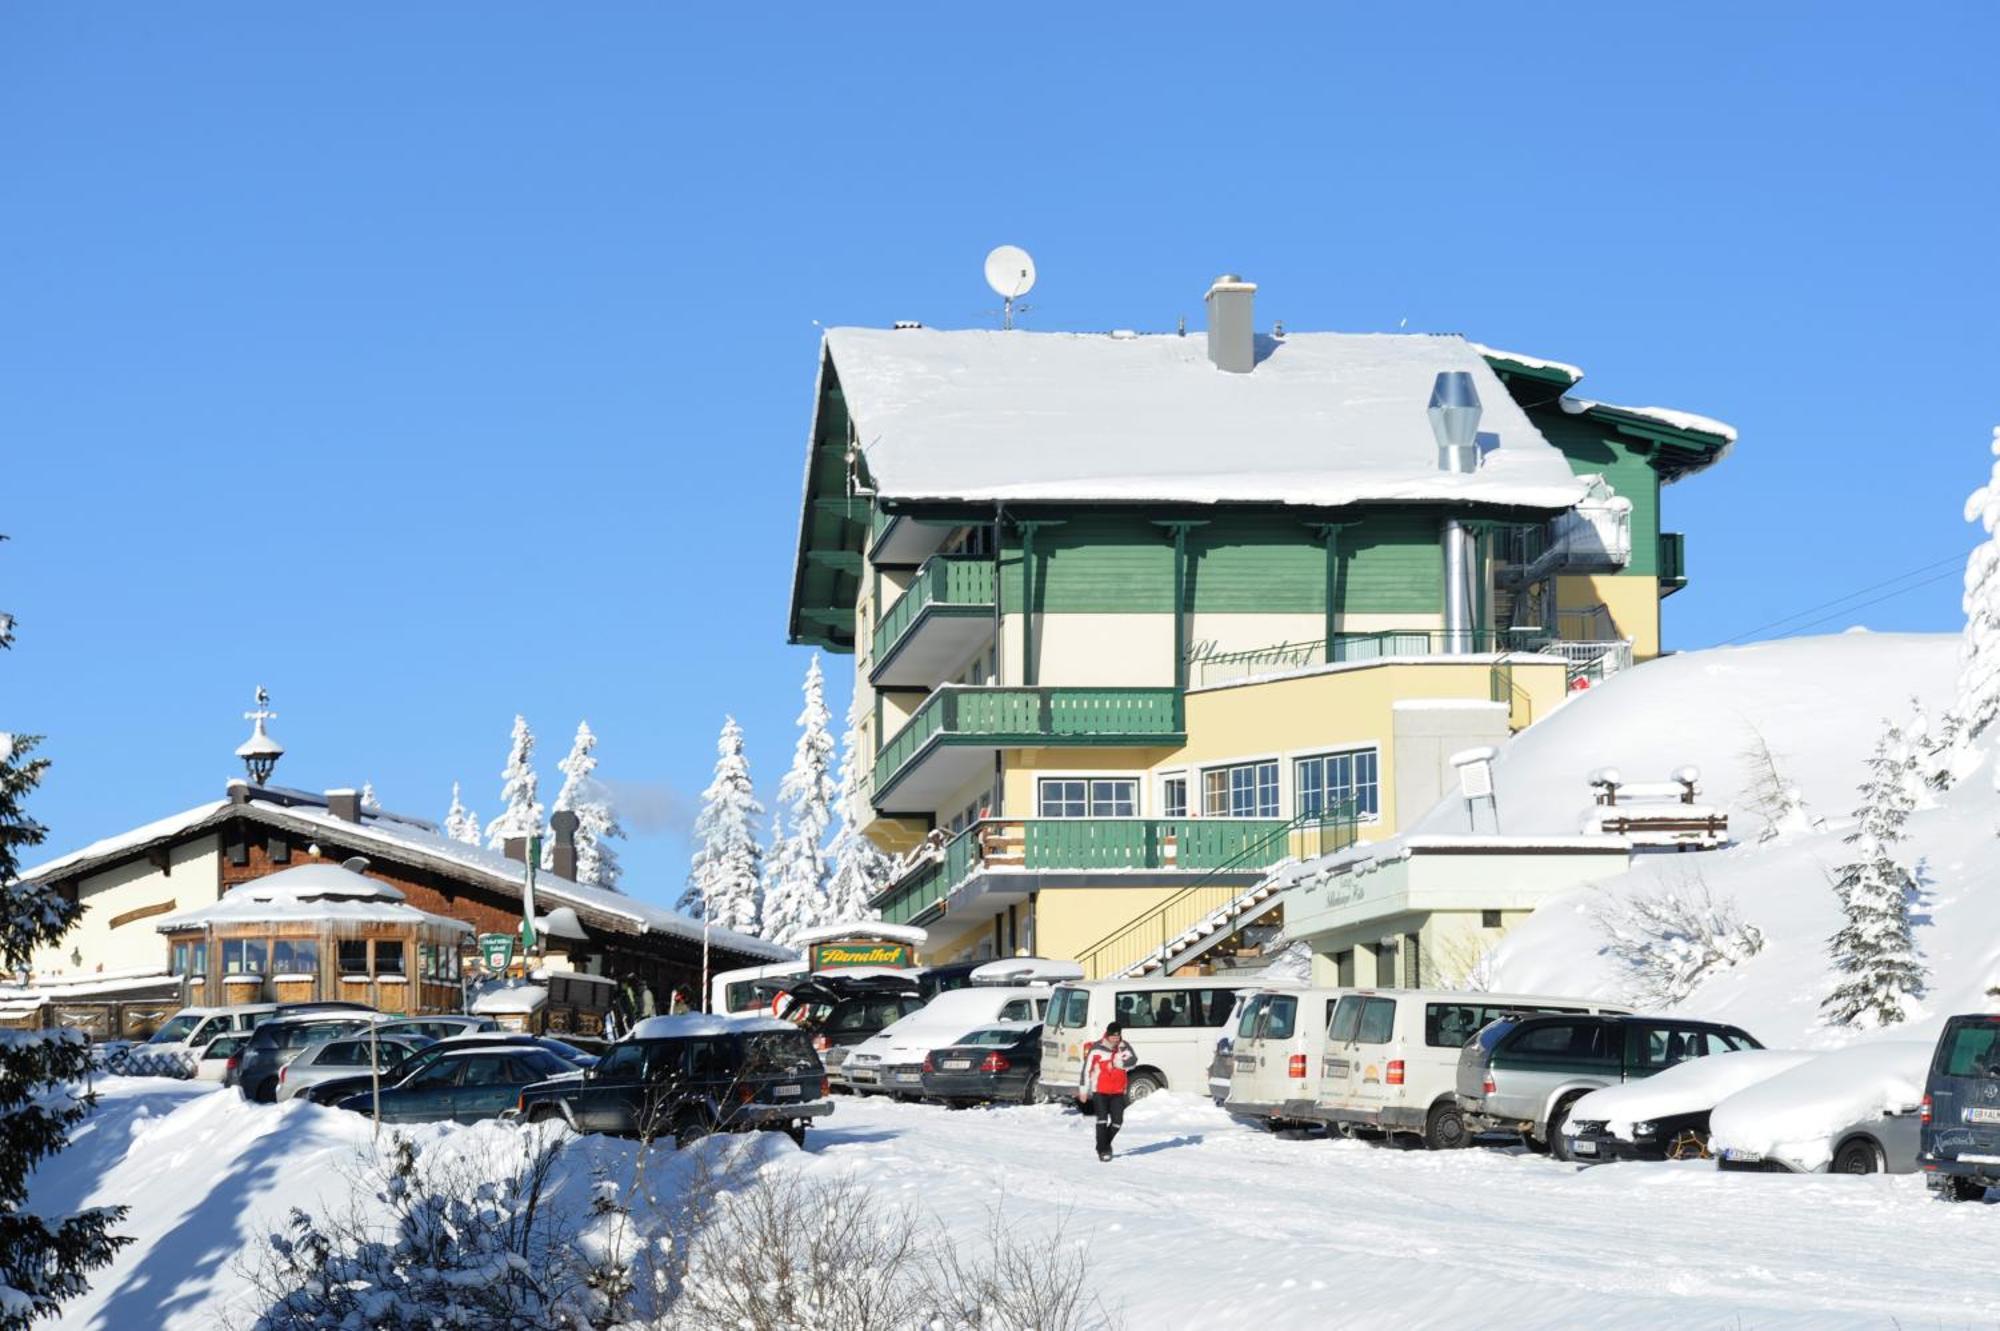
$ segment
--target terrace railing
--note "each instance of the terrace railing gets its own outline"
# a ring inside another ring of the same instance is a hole
[[[879,750],[873,769],[873,789],[879,796],[936,739],[959,739],[1013,746],[1082,743],[1178,743],[1184,728],[1181,694],[1173,688],[1097,687],[1005,687],[948,685],[934,692]]]
[[[995,598],[993,562],[986,556],[939,556],[926,560],[903,595],[884,612],[873,634],[874,660],[882,662],[921,616],[925,609],[933,605],[990,610]]]

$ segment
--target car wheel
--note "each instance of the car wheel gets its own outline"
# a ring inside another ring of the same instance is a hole
[[[269,1078],[260,1083],[252,1098],[256,1103],[275,1103],[277,1098],[277,1082],[275,1078]]]
[[[1949,1202],[1975,1202],[1983,1199],[1985,1192],[1985,1185],[1978,1180],[1956,1176],[1946,1176],[1937,1190],[1937,1195],[1943,1200]]]
[[[552,1121],[566,1125],[566,1120],[558,1106],[549,1104],[536,1106],[529,1114],[528,1121],[531,1125],[548,1123]]]
[[[1140,1101],[1164,1088],[1152,1075],[1140,1074],[1129,1079],[1127,1093],[1128,1104]]]
[[[1573,1163],[1575,1158],[1566,1139],[1565,1131],[1576,1096],[1561,1102],[1550,1117],[1546,1130],[1547,1150],[1553,1159]]]
[[[1460,1110],[1454,1104],[1442,1103],[1433,1107],[1428,1115],[1422,1141],[1425,1147],[1432,1150],[1462,1149],[1470,1143],[1470,1133]]]
[[[1021,1096],[1021,1103],[1025,1105],[1033,1105],[1039,1102],[1041,1098],[1038,1077],[1031,1075],[1025,1083]]]
[[[1862,1139],[1855,1139],[1843,1144],[1835,1154],[1830,1171],[1837,1174],[1863,1175],[1879,1172],[1884,1168],[1880,1153],[1873,1143]]]
[[[705,1116],[697,1114],[684,1117],[676,1122],[673,1129],[673,1137],[677,1149],[685,1148],[711,1135],[713,1130]]]

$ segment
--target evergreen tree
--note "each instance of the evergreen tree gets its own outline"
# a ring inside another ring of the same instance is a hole
[[[452,802],[446,817],[444,827],[447,836],[454,841],[477,846],[481,840],[481,826],[476,814],[462,804],[459,782],[454,782],[452,789]]]
[[[557,765],[565,777],[552,810],[575,812],[579,821],[575,834],[577,881],[616,890],[622,870],[610,840],[624,836],[605,787],[594,778],[596,738],[586,722],[580,722],[569,754]],[[553,868],[553,835],[545,838],[543,868]]]
[[[509,756],[503,772],[502,813],[487,826],[487,843],[490,849],[503,850],[509,838],[529,838],[538,833],[543,825],[543,808],[538,797],[538,779],[533,767],[534,737],[524,717],[517,714],[512,730]]]
[[[65,1148],[69,1129],[87,1114],[95,1099],[71,1089],[86,1078],[90,1063],[89,1045],[77,1030],[61,1029],[50,1031],[0,1031],[0,1331],[21,1331],[40,1318],[58,1313],[62,1301],[85,1291],[89,1273],[107,1264],[129,1238],[108,1232],[126,1214],[123,1207],[93,1208],[57,1218],[25,1211],[28,1176],[39,1162]],[[27,969],[37,948],[55,944],[73,926],[83,909],[51,886],[18,882],[20,851],[41,843],[47,831],[24,812],[23,803],[42,778],[48,760],[31,756],[40,737],[0,733],[0,963],[8,973]],[[0,648],[11,646],[13,620],[0,613]]]
[[[828,922],[830,915],[826,843],[836,791],[832,773],[837,748],[829,730],[830,714],[824,702],[824,680],[816,653],[803,683],[804,706],[798,718],[800,732],[792,764],[779,786],[779,802],[791,830],[774,838],[764,909],[764,935],[776,943],[790,944],[799,932]]]
[[[715,926],[749,934],[758,932],[764,854],[755,825],[765,811],[755,794],[744,749],[743,732],[733,717],[726,718],[719,736],[713,778],[703,795],[703,805],[694,827],[696,844],[686,890],[678,908],[698,918],[707,917]]]
[[[1926,974],[1913,941],[1909,906],[1916,885],[1912,876],[1894,857],[1894,847],[1904,839],[1904,826],[1914,804],[1909,785],[1916,766],[1910,746],[1896,726],[1889,725],[1870,759],[1855,828],[1843,840],[1854,849],[1853,858],[1835,870],[1832,884],[1841,904],[1845,922],[1828,943],[1833,967],[1843,977],[1821,1007],[1831,1024],[1890,1026],[1907,1018],[1906,1000],[1922,994]]]
[[[362,809],[379,811],[381,807],[378,797],[371,781],[365,781],[359,796],[359,804]]]
[[[1958,722],[1957,744],[1962,751],[1969,750],[2000,713],[2000,461],[1996,459],[1990,479],[1967,498],[1963,512],[1966,521],[1980,523],[1988,538],[1970,553],[1964,576],[1962,607],[1967,617],[1962,639],[1956,701],[1952,711]],[[1994,429],[1991,451],[2000,459],[2000,428]]]
[[[842,744],[836,829],[831,847],[832,874],[828,889],[830,921],[843,922],[877,919],[880,915],[868,903],[890,880],[895,861],[859,831],[855,820],[868,798],[868,774],[866,756],[860,752],[861,737],[857,714],[852,708]]]

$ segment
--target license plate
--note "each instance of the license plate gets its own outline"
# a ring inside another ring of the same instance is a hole
[[[1598,1144],[1594,1141],[1577,1139],[1572,1141],[1571,1148],[1574,1154],[1581,1155],[1594,1155],[1598,1153]]]
[[[802,1086],[795,1084],[778,1085],[772,1090],[775,1098],[799,1098],[802,1093]]]
[[[1980,1107],[1973,1107],[1963,1110],[1963,1118],[1965,1122],[1988,1124],[2000,1123],[2000,1108]]]
[[[1985,1154],[1976,1154],[1966,1153],[1953,1157],[1957,1162],[1979,1164],[2000,1164],[2000,1156]]]
[[[970,1060],[946,1060],[941,1064],[945,1070],[968,1070],[971,1065]]]
[[[1254,1071],[1256,1064],[1255,1056],[1236,1056],[1233,1061],[1235,1071],[1248,1072]]]
[[[893,1074],[893,1079],[900,1083],[921,1083],[921,1074],[912,1072],[900,1072]]]
[[[1762,1153],[1732,1148],[1728,1148],[1723,1151],[1723,1160],[1734,1163],[1761,1163],[1765,1158]]]
[[[850,1080],[856,1082],[874,1082],[877,1078],[877,1074],[871,1070],[851,1068],[845,1070]]]
[[[1329,1059],[1323,1062],[1323,1075],[1332,1076],[1346,1076],[1349,1072],[1349,1063],[1344,1060]]]

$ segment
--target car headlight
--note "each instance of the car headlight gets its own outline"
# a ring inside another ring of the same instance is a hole
[[[1642,1121],[1634,1124],[1633,1131],[1635,1137],[1650,1137],[1656,1135],[1659,1124],[1655,1121]]]

